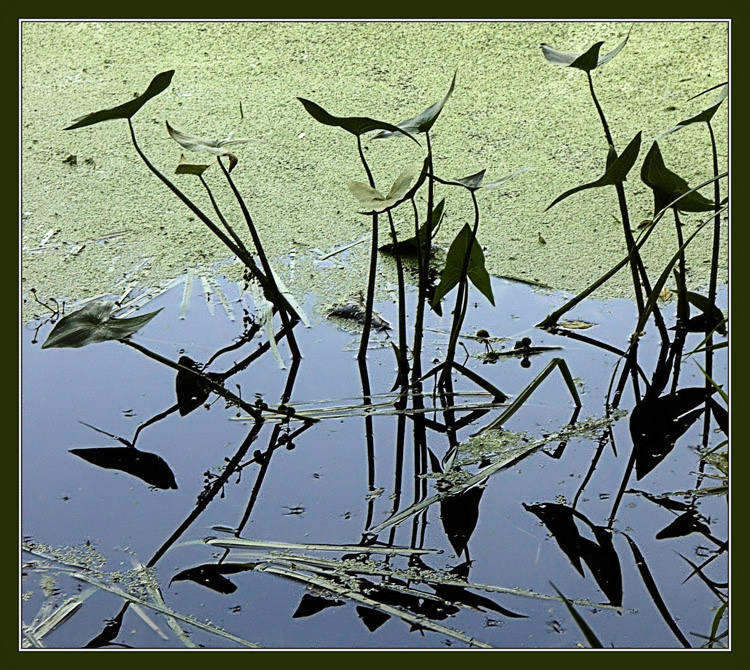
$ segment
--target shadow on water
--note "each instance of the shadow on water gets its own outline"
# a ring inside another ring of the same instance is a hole
[[[721,387],[728,371],[714,360],[712,388],[698,365],[705,333],[676,331],[667,342],[651,327],[638,342],[638,360],[628,358],[628,334],[639,317],[631,301],[586,302],[574,312],[576,318],[545,330],[530,328],[560,303],[560,295],[493,278],[497,309],[468,303],[461,338],[451,343],[450,315],[425,314],[421,360],[428,371],[410,382],[398,347],[398,329],[375,331],[355,374],[358,330],[343,318],[324,320],[310,328],[288,323],[274,336],[279,352],[243,306],[243,291],[233,284],[220,284],[231,318],[210,314],[195,296],[189,309],[179,286],[152,301],[164,311],[135,337],[74,351],[39,348],[51,330],[50,322],[27,328],[23,346],[24,645],[59,647],[224,647],[569,647],[590,640],[579,626],[589,626],[606,647],[718,646],[727,591],[727,415]],[[391,324],[399,321],[396,304],[382,303],[376,309]],[[291,356],[284,339],[290,327],[305,358]],[[416,291],[406,291],[406,313],[415,313]],[[455,358],[446,376],[444,357],[452,345]],[[675,318],[675,307],[661,306],[666,319]],[[576,625],[568,606],[585,620]]]

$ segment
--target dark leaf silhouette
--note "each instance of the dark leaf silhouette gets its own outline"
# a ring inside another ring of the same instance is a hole
[[[204,403],[210,394],[211,388],[204,377],[199,374],[193,374],[182,369],[177,372],[175,385],[178,406],[180,415],[185,416]],[[200,372],[200,365],[187,356],[182,355],[178,360],[178,364],[183,367]],[[215,373],[203,373],[210,378],[217,382],[221,381],[221,377]]]
[[[692,124],[702,122],[709,123],[728,94],[728,85],[721,84],[722,89],[709,106],[697,114],[689,118],[679,122],[677,125],[661,134],[660,137],[673,133]]]
[[[253,569],[254,564],[244,563],[224,563],[220,564],[204,564],[181,571],[170,580],[170,585],[176,581],[191,581],[222,594],[230,594],[236,592],[237,586],[223,575],[244,572]]]
[[[578,192],[589,189],[618,184],[625,181],[639,154],[641,142],[641,132],[639,132],[618,157],[611,146],[608,154],[605,172],[599,179],[570,189],[559,196],[545,209],[548,210],[561,201]]]
[[[440,517],[447,537],[457,556],[461,555],[465,550],[478,521],[479,511],[479,505],[484,491],[484,487],[476,486],[462,493],[442,499],[440,503]]]
[[[702,314],[692,318],[686,323],[688,332],[712,332],[714,329],[722,335],[726,335],[726,329],[724,323],[724,316],[720,308],[706,297],[696,292],[687,291],[686,295],[688,302],[700,310]]]
[[[362,606],[357,606],[356,609],[357,614],[371,633],[373,632],[383,625],[391,616],[378,610]]]
[[[618,557],[612,543],[612,534],[610,530],[600,526],[593,526],[592,530],[597,541],[596,543],[584,537],[580,537],[579,551],[581,557],[589,568],[595,580],[612,605],[618,606],[622,604],[623,591],[621,569]]]
[[[576,526],[571,508],[555,503],[545,503],[530,505],[522,504],[524,508],[539,518],[547,529],[551,532],[561,549],[569,559],[574,568],[584,577],[579,548],[580,535]]]
[[[720,429],[728,436],[728,411],[722,406],[712,397],[710,403],[713,415]]]
[[[118,470],[134,476],[144,481],[151,486],[162,489],[178,489],[173,473],[166,462],[159,456],[155,454],[141,451],[133,447],[95,447],[93,448],[82,448],[69,450],[71,453],[97,466],[108,469]]]
[[[427,220],[419,227],[418,234],[407,239],[398,241],[396,244],[390,243],[380,246],[378,250],[388,253],[395,254],[397,253],[402,256],[407,255],[417,255],[420,242],[424,245],[427,235]],[[431,228],[433,238],[437,231],[444,215],[445,199],[444,197],[433,209],[431,220]]]
[[[494,181],[485,183],[484,182],[485,169],[473,174],[447,182],[451,184],[460,185],[472,191],[482,189],[486,189],[490,190],[498,188],[506,182],[516,176],[529,171],[532,168],[524,168]]]
[[[697,514],[693,509],[682,514],[675,519],[671,523],[656,534],[656,539],[666,539],[684,536],[696,532],[705,535],[710,535],[710,530],[707,525],[702,522],[698,519]]]
[[[304,594],[297,608],[291,618],[300,618],[312,616],[329,607],[336,607],[344,605],[344,601],[330,599],[310,594]]]
[[[421,133],[429,131],[439,116],[444,106],[454,89],[456,77],[455,72],[449,88],[443,99],[431,105],[418,115],[397,124],[397,128],[403,133]],[[385,130],[376,135],[374,139],[391,137],[397,134],[391,130]]]
[[[169,70],[156,75],[152,80],[144,93],[128,102],[112,108],[98,111],[82,116],[77,119],[69,126],[65,130],[75,129],[95,124],[107,120],[123,118],[131,118],[144,105],[152,98],[164,91],[170,84],[175,70]]]
[[[611,531],[603,527],[594,525],[581,514],[566,506],[555,503],[544,503],[535,505],[523,504],[524,508],[537,516],[552,534],[560,547],[580,574],[584,576],[581,560],[587,565],[599,587],[613,605],[621,606],[622,602],[622,580],[620,563],[616,552],[613,548]],[[575,522],[576,517],[587,524],[593,532],[596,542],[581,536]]]
[[[434,585],[433,588],[438,596],[451,603],[459,603],[468,607],[481,611],[490,610],[501,614],[510,618],[527,618],[527,615],[520,614],[507,609],[497,603],[489,598],[469,591],[463,587],[451,585]]]
[[[297,97],[298,99],[313,118],[324,125],[339,127],[358,137],[363,134],[373,130],[387,130],[398,133],[402,133],[413,140],[418,144],[420,143],[408,132],[403,130],[392,124],[366,117],[337,117],[329,113],[318,104],[306,99]]]
[[[41,348],[79,348],[92,343],[124,339],[132,335],[145,325],[158,314],[161,309],[135,317],[118,319],[114,317],[114,303],[106,301],[98,301],[89,303],[80,309],[62,318],[55,326],[43,344]]]
[[[630,419],[630,431],[635,452],[636,477],[638,481],[656,467],[672,450],[676,442],[690,427],[702,412],[702,408],[693,409],[706,402],[712,391],[707,393],[705,388],[681,388],[675,393],[657,397],[647,393],[634,409]]]
[[[555,65],[575,68],[588,72],[606,63],[616,56],[624,47],[628,40],[630,35],[630,30],[624,40],[614,49],[602,56],[599,55],[601,47],[604,43],[603,41],[598,42],[591,46],[586,52],[580,53],[568,52],[560,51],[547,44],[542,44],[541,49],[547,61]]]
[[[678,210],[685,212],[697,212],[710,211],[714,209],[714,203],[696,191],[687,194],[691,190],[686,181],[667,168],[664,162],[658,143],[654,141],[641,167],[641,180],[652,189],[654,196],[654,216],[677,198],[684,195],[673,207]]]
[[[444,268],[441,274],[441,278],[432,298],[431,304],[434,305],[440,302],[460,281],[462,274],[464,261],[472,234],[471,228],[466,223],[452,243],[447,254]],[[494,298],[491,286],[490,278],[485,266],[484,254],[476,238],[474,238],[470,254],[467,272],[468,277],[476,287],[490,302],[494,307]]]

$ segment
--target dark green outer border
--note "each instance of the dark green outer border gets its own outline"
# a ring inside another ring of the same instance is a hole
[[[172,5],[155,7],[154,3],[132,3],[118,5],[41,3],[3,7],[4,38],[2,42],[5,86],[18,93],[18,32],[19,19],[132,18],[182,18],[335,19],[339,18],[534,19],[626,19],[705,18],[732,20],[731,72],[737,69],[741,81],[746,59],[747,26],[737,4],[697,3],[657,3],[652,1],[568,6],[562,3],[500,4],[414,6],[401,3],[342,3],[324,7],[311,3],[275,3],[271,10],[249,3],[238,6]],[[707,655],[680,651],[678,656],[666,657],[664,652],[618,652],[573,654],[551,651],[512,652],[455,652],[439,651],[413,652],[257,652],[241,660],[250,664],[262,663],[273,668],[289,664],[320,665],[345,667],[381,664],[404,666],[470,663],[475,667],[496,667],[503,663],[531,665],[582,667],[621,664],[655,667],[712,667],[742,661],[748,644],[743,635],[745,588],[742,566],[745,546],[740,533],[733,533],[733,577],[732,600],[737,606],[732,609],[733,651]],[[6,178],[2,188],[5,202],[15,203],[14,220],[5,224],[2,268],[8,284],[14,288],[16,299],[10,302],[3,317],[2,350],[8,352],[6,363],[11,371],[3,388],[3,426],[9,438],[5,447],[9,455],[7,484],[2,490],[4,514],[18,534],[18,419],[20,406],[18,346],[19,298],[18,222],[19,218],[17,159],[15,184]],[[107,652],[58,652],[26,653],[21,657],[18,648],[18,585],[17,542],[6,542],[1,558],[4,570],[2,643],[3,659],[26,667],[52,663],[116,666],[178,664],[237,663],[238,657],[185,656],[185,652],[137,652],[137,657]],[[746,288],[739,274],[749,242],[747,228],[742,221],[731,228],[730,248],[732,335],[743,332],[743,314],[733,309]],[[18,106],[3,108],[3,126],[10,129],[14,148],[18,146]],[[742,380],[744,367],[735,338],[731,338],[730,381]],[[740,122],[732,125],[730,158],[738,147],[745,147],[746,132]],[[744,445],[732,451],[732,473],[743,473],[747,466]],[[732,88],[732,108],[743,109],[744,86]],[[733,161],[732,184],[744,178],[744,161]],[[731,384],[731,397],[735,404],[745,402],[743,386]],[[738,518],[740,503],[733,497],[732,520]],[[455,657],[454,653],[472,653],[471,659]],[[220,15],[211,16],[211,11],[223,10]]]

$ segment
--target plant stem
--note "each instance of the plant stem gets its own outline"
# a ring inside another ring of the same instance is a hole
[[[455,352],[461,329],[463,323],[468,302],[468,270],[471,254],[476,238],[479,222],[479,210],[475,190],[468,189],[471,195],[474,209],[474,222],[467,248],[463,259],[462,266],[456,298],[456,302],[453,314],[453,319],[446,358],[447,364],[441,377],[441,385],[446,378],[446,374],[450,374],[450,370],[455,356]]]
[[[624,188],[621,183],[617,183],[616,189],[624,233],[626,241],[627,249],[629,253],[634,249],[635,244],[630,227],[629,214],[625,197]],[[639,279],[639,265],[643,266],[637,251],[630,261],[633,283],[639,314],[643,314],[644,306],[643,296]],[[607,142],[614,149],[614,144],[610,130],[605,116],[594,90],[593,81],[590,72],[586,72],[591,96],[601,121]],[[645,277],[645,269],[642,271]]]
[[[357,358],[362,361],[366,358],[372,321],[372,316],[376,275],[377,269],[378,237],[378,215],[373,213],[372,220],[371,249],[367,291],[364,316],[363,331]],[[375,188],[374,179],[364,154],[361,141],[361,137],[357,134],[357,143],[359,155],[367,176],[370,187]]]
[[[406,299],[403,266],[400,253],[398,249],[398,241],[391,211],[388,209],[388,216],[392,240],[394,247],[394,252],[397,272],[398,292],[398,320],[399,344],[398,379],[400,380],[402,387],[408,385],[408,366],[406,350],[407,346],[406,323]]]

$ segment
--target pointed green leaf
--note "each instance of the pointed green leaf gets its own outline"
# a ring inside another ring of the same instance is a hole
[[[668,169],[665,165],[657,142],[654,141],[645,159],[641,169],[641,178],[644,183],[651,188],[654,194],[654,213],[657,213],[677,198],[691,191],[686,181]],[[696,191],[684,196],[674,205],[675,209],[685,212],[695,212],[710,211],[714,209],[714,203]]]
[[[441,279],[435,290],[431,303],[433,307],[443,299],[460,281],[465,257],[472,234],[471,228],[466,223],[452,243],[447,254],[445,266],[441,274]],[[490,278],[485,266],[484,254],[476,239],[474,239],[469,259],[467,274],[469,278],[475,286],[490,302],[494,307],[494,297],[492,293]]]
[[[401,122],[397,124],[399,129],[408,133],[417,133],[428,132],[434,124],[448,99],[453,92],[457,73],[455,72],[448,91],[441,100],[433,104],[419,114],[407,120]],[[374,139],[385,138],[392,137],[395,133],[392,131],[384,131],[377,134]]]
[[[446,181],[446,183],[463,186],[468,189],[474,191],[480,189],[494,189],[498,188],[503,184],[512,178],[527,171],[531,170],[531,168],[524,168],[494,181],[485,183],[483,181],[486,170],[484,169],[476,173],[450,181]]]
[[[186,160],[184,154],[181,154],[179,162],[175,170],[175,174],[189,174],[199,176],[210,166],[207,164],[202,164],[192,163]]]
[[[672,128],[658,135],[656,139],[673,133],[692,124],[703,122],[709,123],[727,96],[729,87],[725,84],[719,94],[709,106],[694,116],[680,122]]]
[[[75,119],[71,125],[65,128],[65,130],[76,129],[108,120],[122,118],[131,118],[144,104],[167,88],[171,82],[174,73],[174,69],[157,74],[152,80],[144,93],[128,102],[112,108],[94,112]]]
[[[339,127],[358,137],[363,134],[373,130],[388,130],[394,132],[401,133],[409,137],[418,144],[420,143],[408,132],[403,130],[392,124],[366,117],[337,117],[329,113],[318,104],[306,99],[297,97],[298,99],[313,118],[324,125]]]
[[[584,635],[592,648],[603,648],[603,646],[596,635],[583,618],[573,606],[569,599],[566,598],[557,588],[554,583],[550,582],[551,586],[562,600],[571,615],[581,631]]]
[[[114,304],[110,302],[92,302],[80,309],[62,318],[55,326],[41,348],[76,348],[85,346],[92,343],[123,339],[130,336],[150,321],[161,309],[135,317],[122,319],[117,319],[112,316]]]
[[[597,42],[585,52],[581,54],[570,52],[565,52],[555,49],[547,44],[542,44],[541,49],[546,59],[552,64],[561,66],[572,67],[588,72],[607,63],[613,58],[623,49],[629,38],[630,34],[630,29],[628,34],[622,42],[613,50],[602,56],[599,55],[601,47],[604,42]]]
[[[170,125],[169,122],[165,122],[168,132],[173,139],[184,148],[191,151],[203,151],[217,156],[226,154],[227,152],[223,147],[234,144],[241,144],[250,141],[245,138],[232,139],[228,137],[223,140],[217,140],[190,135],[177,130]]]
[[[419,227],[418,234],[407,239],[398,241],[395,247],[391,242],[380,247],[379,250],[388,253],[397,253],[401,255],[412,255],[417,253],[419,242],[423,243],[426,239],[428,228],[428,222],[426,221]],[[431,229],[433,238],[441,222],[444,214],[445,198],[443,198],[434,208],[432,213],[430,231]]]
[[[390,189],[387,196],[383,196],[378,190],[360,182],[347,182],[347,187],[365,210],[359,213],[367,214],[378,213],[394,208],[413,196],[421,186],[426,178],[428,165],[428,158],[426,158],[421,171],[417,168],[407,168],[397,177]],[[416,176],[416,182],[412,185]]]
[[[608,152],[607,165],[604,175],[596,181],[581,185],[565,192],[559,196],[544,210],[548,210],[556,204],[573,194],[583,190],[621,183],[626,180],[627,175],[633,166],[638,156],[640,150],[641,138],[640,130],[633,139],[619,156],[615,158],[612,157],[614,153],[611,145]]]

